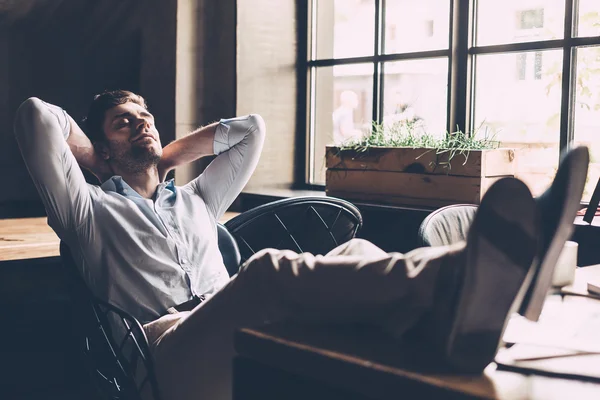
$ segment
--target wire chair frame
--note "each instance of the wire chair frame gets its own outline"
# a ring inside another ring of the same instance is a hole
[[[76,322],[78,344],[82,349],[83,360],[100,394],[112,400],[141,400],[141,393],[148,394],[155,400],[160,400],[161,396],[156,377],[154,363],[149,348],[148,340],[141,324],[136,318],[123,310],[96,297],[87,286],[77,268],[67,245],[61,241],[60,252],[69,278],[75,309],[79,318]],[[300,232],[307,227],[302,226],[308,218],[318,222],[310,227],[321,230],[331,241],[331,248],[338,246],[341,239],[352,239],[362,226],[362,217],[359,210],[352,204],[344,200],[331,197],[314,197],[310,196],[286,199],[275,201],[245,212],[227,222],[224,227],[233,235],[242,256],[240,265],[251,255],[265,247],[253,249],[241,233],[243,229],[265,218],[271,218],[284,233],[279,242],[269,246],[277,248],[289,238],[295,245],[295,250],[302,253],[305,249],[299,239]],[[285,224],[282,215],[291,207],[297,207],[302,216],[292,224]],[[328,223],[317,209],[321,207],[335,212],[333,220]],[[335,230],[342,220],[347,226],[340,226],[341,233],[336,237]],[[243,248],[248,257],[244,258]]]
[[[161,398],[154,367],[154,362],[150,352],[148,340],[141,324],[135,317],[115,306],[94,296],[80,275],[67,245],[61,241],[60,252],[69,277],[72,297],[77,301],[78,316],[82,316],[85,322],[78,321],[76,329],[83,348],[84,362],[100,394],[113,400],[126,399],[140,399],[140,393],[149,393],[154,400],[160,400]],[[229,263],[241,264],[237,243],[222,224],[218,224],[218,233],[219,249],[229,255]],[[232,264],[225,267],[232,269]],[[145,370],[140,372],[140,365]]]
[[[304,231],[306,222],[312,215],[318,221],[310,227],[314,230],[321,230],[331,241],[330,250],[343,243],[339,239],[350,239],[354,237],[362,226],[362,216],[359,210],[352,203],[333,197],[304,196],[285,199],[265,204],[245,212],[225,223],[226,228],[232,233],[238,243],[243,262],[265,246],[254,248],[244,234],[245,230],[258,223],[265,223],[269,221],[281,231],[281,236],[279,240],[268,245],[272,248],[281,249],[286,241],[294,245],[289,249],[300,253],[311,250],[305,248],[298,238],[299,233]],[[352,229],[337,238],[334,232],[338,223],[343,220],[352,222]],[[292,225],[286,224],[283,220],[282,214],[288,211],[293,207],[296,215],[302,215],[294,220]],[[321,208],[336,212],[332,222],[327,223],[317,208]]]
[[[61,256],[70,276],[72,294],[76,303],[77,315],[83,317],[83,321],[76,321],[76,333],[82,352],[83,360],[97,390],[103,397],[115,400],[133,399],[138,400],[142,392],[151,394],[153,400],[161,400],[160,393],[146,335],[139,321],[125,311],[94,296],[76,270],[68,247],[61,242]]]
[[[154,400],[160,400],[160,396],[155,374],[153,360],[150,354],[148,340],[140,322],[129,314],[110,304],[97,298],[93,308],[94,315],[98,323],[98,328],[106,341],[112,355],[116,360],[121,374],[125,377],[127,384],[131,386],[131,393],[126,394],[130,397],[139,398],[139,394],[149,388]],[[110,328],[109,315],[113,315],[113,320],[120,321],[123,334],[119,341],[114,339],[116,329],[112,329],[112,333],[106,331]],[[145,369],[145,375],[141,378],[135,374],[139,372],[139,361]],[[128,359],[125,354],[128,349],[127,344],[133,346],[131,355]],[[115,381],[115,387],[120,388],[124,386]]]

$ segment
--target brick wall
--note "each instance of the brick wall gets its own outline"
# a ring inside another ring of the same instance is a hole
[[[297,50],[296,43],[296,2],[292,0],[238,0],[237,31],[237,114],[258,113],[264,117],[267,125],[267,135],[262,157],[255,173],[248,184],[248,188],[254,188],[266,185],[288,187],[293,182],[295,149],[297,88],[296,67]]]

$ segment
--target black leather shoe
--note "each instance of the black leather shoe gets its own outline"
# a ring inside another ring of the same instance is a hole
[[[566,241],[571,237],[574,228],[573,223],[579,208],[587,175],[589,160],[589,153],[587,147],[578,147],[569,151],[562,159],[552,184],[548,190],[536,199],[540,216],[540,227],[541,243],[537,257],[533,279],[518,313],[533,321],[537,321],[541,312],[546,297],[551,285],[555,266]]]
[[[536,204],[527,186],[516,178],[505,178],[498,181],[487,191],[476,214],[468,234],[466,247],[462,258],[465,263],[448,316],[449,325],[442,333],[441,350],[445,361],[451,369],[463,372],[480,372],[493,360],[501,342],[502,335],[511,312],[520,304],[531,279],[531,266],[538,248],[537,213]]]

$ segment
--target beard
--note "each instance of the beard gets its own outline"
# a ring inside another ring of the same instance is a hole
[[[162,147],[158,147],[132,146],[124,150],[123,147],[118,145],[111,149],[112,161],[119,166],[119,168],[132,174],[137,174],[145,172],[150,168],[158,165],[162,155]]]

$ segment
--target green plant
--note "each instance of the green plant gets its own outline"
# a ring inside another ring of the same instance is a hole
[[[463,165],[467,163],[470,150],[495,149],[499,147],[499,141],[495,140],[495,136],[489,136],[486,130],[482,136],[478,134],[479,129],[472,133],[466,133],[459,130],[446,134],[439,138],[423,130],[422,123],[418,121],[400,121],[387,125],[373,121],[371,132],[358,139],[352,139],[338,146],[340,152],[350,151],[359,155],[374,147],[402,147],[431,149],[416,158],[418,159],[430,151],[435,151],[437,157],[433,167],[441,166],[450,170],[452,160],[458,156],[464,157]]]

